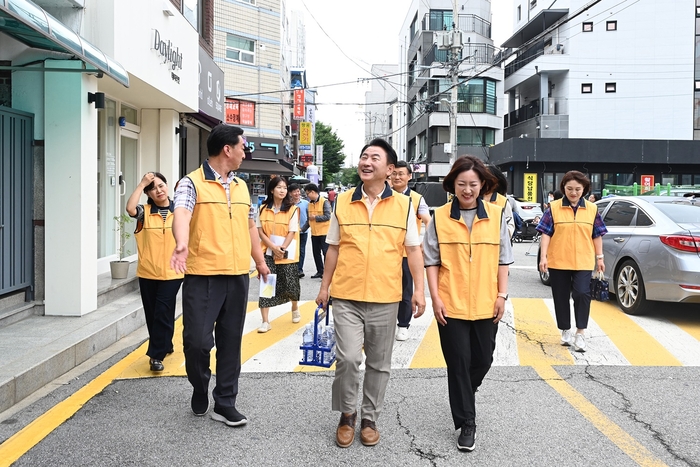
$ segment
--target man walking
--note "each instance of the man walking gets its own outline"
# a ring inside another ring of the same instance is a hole
[[[416,276],[422,275],[423,267],[415,216],[412,211],[410,198],[394,192],[386,182],[387,176],[393,172],[397,159],[394,149],[383,139],[374,139],[362,149],[358,169],[362,183],[354,190],[344,192],[338,196],[327,237],[329,245],[325,271],[316,304],[327,306],[332,285],[333,310],[337,347],[336,371],[332,389],[332,409],[342,412],[336,434],[336,444],[341,447],[348,447],[354,442],[360,365],[364,346],[366,368],[361,409],[361,442],[368,446],[376,445],[380,438],[376,423],[381,410],[390,375],[391,359],[398,305],[401,300],[401,264],[405,249],[411,271]],[[416,285],[412,301],[416,318],[425,311],[423,280]]]
[[[264,260],[247,185],[234,175],[245,155],[247,145],[241,128],[222,124],[215,127],[207,139],[208,159],[197,169],[181,179],[175,191],[173,230],[176,246],[171,259],[171,268],[180,273],[185,272],[183,287],[183,338],[186,372],[193,389],[191,408],[196,417],[205,415],[209,408],[210,352],[216,338],[216,384],[213,392],[214,408],[211,418],[231,426],[244,425],[248,419],[235,408],[241,364],[240,351],[248,297],[250,256],[254,259],[259,275],[265,279],[270,272]]]
[[[320,195],[318,185],[311,183],[306,185],[304,189],[309,199],[308,214],[308,222],[302,225],[302,231],[306,230],[310,225],[311,231],[312,249],[317,272],[310,278],[322,278],[324,273],[324,262],[328,247],[326,240],[326,236],[330,224],[331,208],[329,201]]]
[[[410,197],[412,204],[413,212],[416,217],[417,228],[420,235],[421,226],[421,222],[427,226],[430,220],[430,216],[429,209],[422,195],[408,188],[408,181],[411,179],[412,171],[409,164],[405,161],[398,161],[395,166],[392,176],[392,188],[396,191]],[[413,292],[413,279],[405,252],[402,263],[402,299],[399,304],[398,315],[398,326],[395,339],[398,341],[404,341],[408,339],[408,330],[410,323],[412,313],[411,304],[411,300]],[[420,280],[423,281],[423,274],[421,270]]]
[[[288,192],[293,202],[299,209],[300,214],[299,225],[303,226],[307,225],[308,215],[308,210],[309,202],[301,197],[301,190],[299,184],[293,183],[288,186]],[[299,278],[305,277],[303,270],[306,249],[306,245],[308,237],[308,226],[305,230],[300,231],[299,248],[299,259],[298,266]]]

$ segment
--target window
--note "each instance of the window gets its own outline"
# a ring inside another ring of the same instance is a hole
[[[255,0],[239,0],[245,3],[250,3],[248,4],[254,5],[256,4]]]
[[[201,31],[201,24],[202,14],[201,10],[203,6],[203,0],[182,0],[182,12],[184,16],[188,21],[197,31]]]
[[[517,21],[521,21],[522,15],[521,7],[520,4],[517,8]]]
[[[598,214],[602,216],[605,210],[609,204],[609,202],[598,202],[600,203],[595,203],[597,204]]]
[[[430,25],[429,30],[433,31],[440,30],[448,30],[452,29],[452,10],[431,10],[429,14],[429,21]]]
[[[617,29],[617,21],[615,20],[611,20],[613,21],[607,21],[606,24],[606,30],[609,31],[616,31]]]
[[[592,32],[593,30],[593,22],[583,22],[582,25],[582,31],[585,32]]]
[[[603,220],[607,227],[624,227],[631,226],[635,216],[637,209],[632,203],[625,201],[615,201],[606,214]]]
[[[495,144],[495,130],[491,128],[458,128],[457,135],[457,145],[478,146],[490,146]]]
[[[530,0],[530,9],[531,9],[535,8],[537,4],[537,0]]]
[[[247,63],[254,64],[255,60],[255,41],[249,40],[242,37],[231,34],[227,34],[226,47],[226,59],[229,60]]]
[[[137,110],[124,104],[121,104],[121,116],[125,118],[126,122],[131,124],[138,125]]]
[[[615,93],[616,91],[616,83],[606,83],[605,86],[605,92],[608,93]]]
[[[584,93],[592,93],[592,83],[582,83],[581,88],[581,92]]]
[[[647,214],[640,210],[638,210],[637,215],[636,225],[639,226],[650,226],[654,223],[653,222],[649,217]]]

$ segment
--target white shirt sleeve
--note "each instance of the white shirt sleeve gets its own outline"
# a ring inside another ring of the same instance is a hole
[[[419,206],[417,212],[418,215],[426,214],[430,214],[429,208],[423,196],[420,199]]]
[[[295,213],[290,220],[288,227],[288,231],[291,232],[295,232],[299,231],[299,209],[297,208]]]
[[[417,226],[416,221],[416,216],[412,214],[414,209],[410,208],[410,213],[407,220],[407,229],[404,244],[404,246],[420,246],[420,237]]]
[[[330,245],[339,245],[340,241],[340,234],[338,221],[336,216],[335,211],[332,211],[330,218],[330,222],[329,229],[326,235],[326,242]]]

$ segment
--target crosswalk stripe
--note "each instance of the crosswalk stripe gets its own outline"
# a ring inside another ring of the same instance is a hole
[[[574,363],[573,357],[567,348],[560,345],[560,334],[547,306],[542,299],[513,298],[514,320],[520,364],[525,366],[548,365],[570,365]]]
[[[630,364],[640,366],[678,366],[682,363],[676,358],[647,332],[627,315],[612,304],[595,301],[591,301],[591,317],[620,350]]]
[[[517,343],[514,320],[514,313],[512,301],[507,301],[506,303],[504,315],[499,323],[496,339],[496,347],[494,353],[494,357],[493,366],[519,366],[519,360]]]
[[[664,348],[684,366],[700,366],[700,341],[684,330],[667,319],[653,318],[645,316],[627,316],[633,321],[647,332],[656,341]]]
[[[440,344],[437,321],[433,318],[411,361],[409,368],[445,368],[446,364],[442,352]],[[428,310],[432,316],[432,307]]]

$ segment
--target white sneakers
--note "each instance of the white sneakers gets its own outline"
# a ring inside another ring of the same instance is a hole
[[[398,327],[395,338],[398,341],[406,341],[408,338],[408,328],[402,327]]]
[[[562,332],[561,341],[561,345],[568,346],[572,345],[574,342],[574,338],[572,334],[571,330],[563,330]]]
[[[578,352],[586,352],[586,344],[584,334],[580,333],[573,334],[571,330],[563,330],[561,338],[561,345],[569,346],[573,346],[574,350]]]
[[[301,314],[299,310],[297,309],[293,309],[292,312],[292,321],[293,323],[297,323],[300,322],[301,318]]]
[[[266,322],[263,322],[261,326],[258,328],[257,332],[260,333],[265,333],[271,330],[271,326],[270,323]]]
[[[585,339],[583,334],[577,333],[575,336],[575,338],[573,346],[575,351],[580,352],[585,352],[586,350],[586,344]]]

